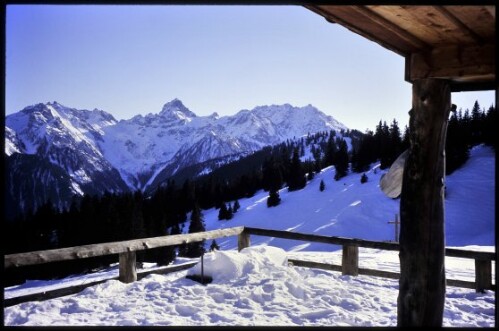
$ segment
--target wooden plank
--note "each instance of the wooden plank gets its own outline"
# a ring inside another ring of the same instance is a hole
[[[482,82],[493,82],[495,75],[495,44],[486,44],[477,46],[455,45],[442,46],[435,48],[430,52],[422,52],[411,54],[408,63],[409,67],[407,71],[408,76],[406,80],[413,82],[419,79],[433,78],[444,79],[459,82],[473,81],[478,83]]]
[[[397,327],[415,327],[419,326],[442,327],[445,293],[445,275],[444,262],[445,254],[444,209],[445,155],[444,151],[447,125],[451,106],[451,96],[449,83],[445,80],[431,79],[421,79],[413,82],[413,94],[409,125],[410,141],[409,154],[405,164],[400,205],[401,226],[400,231],[400,284],[397,308]]]
[[[301,267],[317,268],[317,269],[333,271],[340,272],[342,271],[342,266],[333,264],[322,263],[310,261],[306,261],[293,259],[288,259],[288,262],[294,266]],[[400,279],[400,273],[380,270],[364,268],[358,268],[359,275],[363,275],[393,279]],[[447,279],[446,281],[448,286],[458,287],[462,288],[475,289],[475,282],[461,280]],[[486,289],[495,291],[495,284],[490,284]]]
[[[101,280],[73,286],[41,292],[10,298],[4,298],[4,308],[25,302],[34,301],[41,301],[78,293],[88,287],[100,284],[112,280],[118,280],[119,276],[115,276]],[[167,274],[188,269],[199,263],[197,262],[190,262],[187,263],[149,270],[138,271],[137,276],[138,280],[139,280],[151,274]]]
[[[348,275],[357,276],[359,273],[358,261],[359,259],[358,246],[343,245],[342,252],[342,275]]]
[[[378,277],[393,279],[399,279],[400,277],[400,273],[393,272],[380,270],[364,268],[359,268],[359,273],[360,275],[364,275]]]
[[[241,250],[250,246],[250,233],[246,231],[242,231],[238,236],[238,251],[240,252]]]
[[[419,49],[392,32],[384,29],[376,24],[374,24],[360,14],[348,8],[352,6],[316,5],[305,5],[306,8],[326,18],[327,22],[334,22],[340,24],[351,31],[374,42],[387,49],[403,56],[408,56],[411,52],[415,52]]]
[[[290,263],[294,266],[301,267],[305,267],[314,268],[333,271],[341,272],[342,270],[342,266],[340,265],[331,264],[308,261],[293,259],[288,259],[288,263]]]
[[[485,260],[475,259],[475,278],[476,292],[483,292],[492,285],[492,271],[491,264],[492,264],[490,260]]]
[[[379,25],[387,31],[389,31],[395,34],[400,38],[411,44],[421,50],[426,49],[426,50],[431,49],[431,46],[424,41],[413,34],[408,30],[403,29],[398,25],[393,23],[382,16],[373,11],[367,6],[350,6],[353,10],[358,12],[365,16],[369,21],[374,22]]]
[[[331,236],[327,236],[299,233],[280,230],[246,227],[245,226],[245,231],[253,235],[279,238],[283,239],[298,240],[323,243],[337,245],[355,245],[361,247],[396,251],[399,250],[399,243],[374,241],[359,239]],[[488,260],[496,260],[496,252],[486,252],[466,250],[451,248],[445,248],[445,255],[451,257],[456,257],[476,259],[476,258]]]
[[[106,279],[87,283],[73,286],[36,293],[10,298],[4,298],[4,307],[7,307],[19,304],[24,302],[35,301],[42,301],[55,298],[73,294],[78,293],[85,289],[85,288],[103,283],[109,280],[117,280],[118,276]]]
[[[481,37],[466,25],[462,22],[454,15],[444,7],[442,6],[435,6],[434,8],[444,17],[455,26],[458,28],[461,33],[469,36],[474,42],[479,43],[483,43],[483,38]]]
[[[264,229],[258,228],[245,227],[245,231],[253,235],[272,237],[284,239],[298,240],[331,244],[336,245],[347,245],[378,249],[391,250],[395,251],[399,249],[399,244],[397,243],[374,241],[352,238],[306,234],[279,230]]]
[[[495,6],[444,6],[445,9],[458,19],[466,26],[471,29],[487,42],[494,42],[495,38]]]
[[[233,227],[235,228],[222,229],[196,233],[173,235],[116,242],[95,244],[65,248],[6,255],[4,258],[4,268],[6,269],[14,267],[18,267],[67,260],[71,260],[105,255],[118,254],[130,251],[137,251],[166,246],[178,245],[183,243],[196,242],[204,240],[232,236],[240,234],[244,229],[244,227]]]
[[[447,44],[467,44],[474,43],[473,38],[467,33],[462,31],[460,27],[443,15],[439,8],[440,6],[415,6],[407,5],[402,7],[405,9],[406,14],[410,16],[410,20],[413,24],[411,31],[424,31],[425,35],[424,39],[434,47]]]
[[[183,243],[188,237],[205,238],[216,238],[234,235],[239,235],[243,230],[249,234],[295,240],[299,240],[337,245],[351,244],[361,247],[389,250],[395,251],[399,249],[398,243],[394,243],[373,241],[340,237],[335,237],[306,234],[277,230],[253,228],[247,227],[237,227],[228,229],[209,231],[200,233],[149,238],[129,241],[88,245],[52,250],[5,255],[5,269],[65,260],[70,260],[112,254],[119,254],[120,252],[127,251],[127,244],[132,242],[137,251],[148,248],[153,248]],[[455,257],[488,259],[495,260],[496,253],[488,252],[480,252],[446,248],[446,255]]]
[[[459,249],[450,248],[446,248],[445,253],[446,256],[451,257],[467,258],[471,259],[492,260],[496,261],[496,252],[488,252],[474,251]]]
[[[418,10],[416,13],[411,6],[374,5],[368,7],[379,15],[383,17],[399,27],[400,28],[409,32],[417,38],[423,41],[428,45],[432,45],[450,43],[445,41],[449,36],[448,34],[444,34],[433,26],[426,18],[427,15],[433,15],[436,21],[442,22],[442,19],[439,20],[438,12],[435,12],[433,6],[418,6]],[[424,49],[431,49],[431,47],[424,47]]]

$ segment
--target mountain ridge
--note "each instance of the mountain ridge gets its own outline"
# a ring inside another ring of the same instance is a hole
[[[28,106],[16,113],[6,116],[5,152],[8,157],[15,153],[33,155],[48,161],[69,175],[71,186],[77,192],[124,192],[130,190],[145,191],[158,184],[157,178],[163,179],[171,176],[184,167],[227,156],[242,155],[290,139],[321,131],[348,129],[345,125],[311,105],[296,107],[289,104],[257,106],[251,110],[244,109],[233,115],[219,117],[217,113],[206,116],[198,116],[176,98],[164,104],[160,112],[155,114],[137,115],[127,120],[117,120],[110,114],[102,110],[81,110],[65,106],[55,101]],[[20,173],[16,178],[11,178],[8,185],[21,185],[23,180]],[[27,162],[34,171],[37,165],[32,159],[21,158],[16,163]],[[63,199],[56,198],[56,204],[61,205]]]

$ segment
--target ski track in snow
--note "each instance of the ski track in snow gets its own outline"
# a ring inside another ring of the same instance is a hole
[[[286,258],[292,258],[327,263],[341,264],[341,247],[330,245],[256,236],[251,236],[251,247],[237,253],[237,237],[221,238],[217,241],[222,251],[205,254],[205,274],[213,276],[213,282],[205,286],[185,278],[188,273],[199,273],[199,264],[188,270],[165,275],[150,275],[137,282],[126,284],[113,280],[87,288],[80,293],[41,302],[28,302],[4,308],[4,325],[62,326],[119,325],[141,326],[152,325],[224,325],[291,326],[295,325],[340,326],[396,326],[398,281],[379,277],[357,276],[343,276],[338,272],[290,266]],[[385,241],[393,239],[393,225],[386,224],[398,211],[399,201],[386,198],[378,187],[379,179],[383,172],[377,166],[367,173],[368,183],[360,184],[360,174],[353,174],[335,182],[333,168],[325,169],[301,190],[294,192],[280,191],[282,202],[278,207],[266,208],[267,192],[258,192],[254,197],[240,200],[241,208],[230,221],[218,221],[218,211],[214,209],[203,211],[207,230],[239,226],[247,226]],[[447,178],[446,219],[446,246],[472,250],[495,251],[494,153],[489,147],[476,147],[471,152],[471,157],[466,165]],[[443,326],[462,327],[495,327],[495,292],[477,293],[473,290],[447,286]],[[32,281],[4,290],[6,298],[66,285],[72,282],[87,282],[117,275],[117,266],[113,265],[109,269],[89,275],[76,276],[56,281]],[[398,252],[359,248],[359,267],[399,272]],[[474,259],[445,258],[447,279],[474,280]],[[318,191],[321,178],[326,184],[325,192]],[[190,260],[179,258],[174,264],[183,263]],[[495,281],[495,262],[492,269]]]

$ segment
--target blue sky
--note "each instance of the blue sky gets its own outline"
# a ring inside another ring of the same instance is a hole
[[[178,97],[192,111],[201,116],[217,112],[222,116],[263,105],[289,103],[296,106],[311,104],[352,128],[360,130],[373,129],[381,118],[389,122],[396,117],[401,127],[408,123],[408,112],[411,107],[411,84],[404,82],[404,58],[335,24],[331,24],[318,15],[300,6],[167,6],[119,5],[113,6],[89,5],[7,5],[6,17],[6,115],[36,103],[54,101],[79,109],[101,109],[111,113],[118,119],[128,119],[137,114],[158,113],[166,102]],[[485,108],[495,103],[495,93],[489,92],[452,93],[453,102],[464,109],[472,107],[476,99]]]

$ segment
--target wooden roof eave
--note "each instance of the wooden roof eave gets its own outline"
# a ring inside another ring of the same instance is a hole
[[[451,91],[496,90],[495,75],[495,19],[495,6],[475,7],[471,12],[463,11],[461,7],[443,6],[335,6],[305,5],[304,7],[322,16],[329,22],[338,24],[404,57],[406,62],[405,73],[405,80],[412,83],[417,79],[432,78],[446,79],[450,81]],[[484,22],[473,20],[478,11],[485,18]]]

